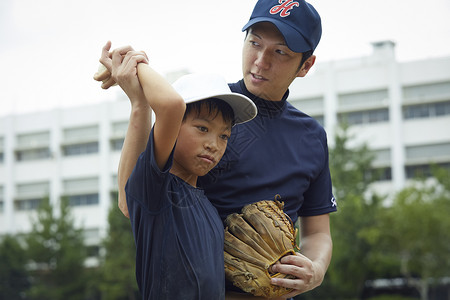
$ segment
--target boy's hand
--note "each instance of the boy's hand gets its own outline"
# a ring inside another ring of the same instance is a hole
[[[137,65],[140,63],[148,63],[147,55],[142,51],[135,51],[131,46],[123,46],[112,51],[111,58],[109,58],[109,51],[101,56],[106,59],[100,61],[112,72],[111,73],[111,77],[114,82],[117,82],[129,97],[131,100],[139,94],[139,98],[144,95],[137,75]],[[108,65],[112,65],[110,69],[108,67]],[[111,82],[107,83],[111,85]]]
[[[99,60],[101,63],[98,70],[94,75],[94,80],[102,82],[101,88],[106,89],[112,86],[119,84],[127,94],[131,93],[132,94],[141,89],[137,77],[137,63],[148,63],[148,58],[145,52],[141,51],[136,51],[130,46],[125,46],[114,50],[110,53],[111,43],[109,40],[102,49],[101,56]]]

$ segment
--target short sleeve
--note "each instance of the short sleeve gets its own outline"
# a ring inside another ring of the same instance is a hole
[[[332,192],[332,184],[329,166],[329,156],[326,137],[326,135],[323,131],[323,135],[321,141],[324,151],[325,158],[322,170],[314,180],[310,184],[309,188],[304,192],[304,201],[302,206],[298,212],[298,216],[311,216],[324,214],[336,211],[337,207],[335,199]]]
[[[167,188],[168,180],[170,180],[169,171],[172,166],[173,160],[173,149],[166,164],[162,170],[157,166],[154,154],[154,132],[152,127],[145,151],[141,153],[134,168],[132,173],[129,178],[126,185],[125,190],[127,198],[127,203],[133,201],[138,203],[151,211],[159,210],[162,206],[164,197],[163,193]]]

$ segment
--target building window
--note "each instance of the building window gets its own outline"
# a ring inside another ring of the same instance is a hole
[[[49,189],[50,185],[49,182],[34,182],[36,183],[18,184],[16,187],[16,192],[17,198],[22,199],[26,199],[43,198],[49,195]]]
[[[421,104],[415,105],[411,105],[403,107],[403,115],[404,119],[432,118],[446,115],[450,115],[450,101],[445,101],[447,102],[431,103]]]
[[[83,234],[84,241],[86,245],[88,253],[88,257],[98,257],[100,253],[100,248],[98,244],[101,239],[100,235],[99,230],[98,228],[88,228],[84,229]]]
[[[15,210],[22,211],[34,210],[37,209],[44,198],[49,196],[49,189],[50,185],[49,182],[35,182],[37,183],[18,184],[16,187],[16,199],[14,204],[15,206]]]
[[[99,196],[98,192],[99,186],[99,182],[97,177],[90,178],[85,178],[64,180],[63,184],[64,194],[68,199],[70,206],[84,206],[97,205],[99,202]]]
[[[296,108],[301,111],[311,115],[311,114],[316,113],[323,113],[324,107],[324,101],[323,97],[315,97],[317,98],[297,99],[288,101]]]
[[[22,161],[37,160],[46,159],[50,158],[51,154],[50,149],[48,148],[40,148],[42,149],[37,149],[17,150],[15,152],[17,162],[18,161]]]
[[[380,167],[382,168],[377,168],[370,170],[370,174],[371,178],[375,181],[388,181],[392,180],[392,171],[391,167]]]
[[[112,176],[112,180],[111,189],[109,194],[110,196],[110,200],[112,203],[117,203],[118,199],[118,193],[119,187],[118,180],[118,176],[119,175],[115,174],[113,175]],[[117,204],[113,204],[115,205]]]
[[[344,94],[338,95],[338,100],[339,108],[343,110],[352,110],[371,107],[377,106],[384,105],[384,104],[388,98],[388,92],[385,88],[381,90],[369,91],[357,93]]]
[[[4,191],[3,186],[0,186],[0,212],[1,214],[4,210]]]
[[[92,126],[73,128],[65,129],[63,135],[63,140],[62,151],[64,156],[84,155],[91,154],[99,152],[99,144],[98,140],[99,134],[99,129],[97,125]]]
[[[409,146],[405,148],[406,156],[407,160],[422,160],[429,161],[430,157],[434,159],[444,159],[450,157],[450,143],[444,143],[440,144],[429,144],[425,145]]]
[[[2,137],[0,137],[0,162],[1,164],[4,160],[4,138]]]
[[[40,132],[38,133],[26,134],[22,134],[17,136],[17,147],[15,150],[15,156],[17,161],[21,161],[38,160],[47,159],[51,157],[51,153],[49,145],[50,141],[50,132]]]
[[[436,116],[450,115],[450,101],[446,102],[435,103],[435,112]]]
[[[88,244],[94,244],[96,243],[101,239],[99,229],[97,228],[87,228],[83,230],[83,235],[84,241]]]
[[[98,153],[99,151],[99,147],[98,142],[92,142],[88,143],[68,145],[63,146],[63,152],[64,156],[68,156],[85,155],[89,154]]]
[[[44,198],[37,198],[35,199],[28,199],[16,200],[15,203],[15,210],[18,211],[25,211],[36,210],[40,205],[43,199]]]
[[[111,133],[111,140],[110,138],[111,149],[114,151],[121,151],[122,149],[128,126],[128,121],[124,121],[120,122],[116,122],[112,124]]]
[[[407,166],[405,167],[406,175],[407,178],[410,179],[416,178],[431,177],[433,168],[431,164],[422,164],[420,165],[413,165]],[[450,177],[450,162],[446,163],[439,163],[435,165],[438,167],[443,168],[447,170]]]
[[[99,203],[99,197],[98,193],[94,194],[90,194],[72,195],[68,196],[68,199],[70,206],[82,206],[95,205]]]
[[[391,152],[390,148],[387,148],[383,149],[377,149],[372,151],[374,155],[374,157],[373,164],[377,166],[383,166],[390,165],[391,163]]]
[[[428,104],[421,104],[423,105],[408,106],[403,108],[403,113],[404,119],[410,119],[425,118],[429,118],[430,116],[430,112],[428,106]]]
[[[116,138],[111,140],[111,149],[114,151],[121,151],[123,146],[124,140],[124,138]]]
[[[118,190],[118,176],[117,174],[113,174],[111,178],[112,181],[111,188],[112,191],[117,192]]]
[[[437,83],[428,84],[420,85],[416,85],[403,88],[403,97],[406,102],[418,102],[426,100],[430,101],[436,100],[440,100],[445,99],[450,97],[450,82],[439,82]]]
[[[367,111],[368,115],[367,117],[368,119],[368,123],[373,123],[384,122],[389,120],[389,113],[388,109],[381,109],[377,110],[373,110]]]
[[[339,116],[339,121],[348,123],[348,125],[352,125],[367,124],[374,123],[385,122],[389,121],[389,111],[386,107],[385,109],[381,109],[361,111],[356,112],[340,113]]]
[[[112,136],[117,136],[124,137],[126,134],[128,126],[129,121],[122,121],[120,122],[116,122],[112,124]]]
[[[347,122],[349,125],[362,124],[364,123],[364,113],[362,112],[352,112],[354,113],[350,113],[339,115],[339,118],[340,122]]]

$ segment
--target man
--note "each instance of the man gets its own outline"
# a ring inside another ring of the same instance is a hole
[[[321,20],[315,9],[306,1],[278,0],[259,0],[256,5],[248,23],[243,28],[247,35],[244,42],[242,58],[243,80],[230,85],[231,90],[245,95],[253,100],[258,108],[258,116],[253,120],[233,129],[232,137],[221,162],[206,176],[199,179],[199,185],[203,187],[207,196],[217,209],[222,219],[231,213],[240,211],[243,206],[254,201],[273,199],[276,194],[280,194],[285,204],[285,210],[295,222],[300,215],[300,253],[284,257],[279,264],[274,266],[273,271],[293,275],[296,279],[273,279],[272,284],[295,289],[282,298],[288,298],[313,289],[321,284],[331,260],[332,248],[329,220],[329,213],[336,210],[336,202],[332,194],[328,162],[328,151],[325,131],[316,121],[296,109],[286,101],[289,94],[288,88],[295,78],[305,76],[314,64],[316,58],[313,53],[321,38]],[[242,292],[229,285],[227,289],[227,299],[256,299],[256,297]],[[124,88],[125,91],[133,90],[133,94],[127,93],[129,97],[139,96],[140,90]],[[106,88],[113,84],[115,80],[109,80],[102,86]],[[138,86],[134,76],[130,85]],[[122,68],[130,70],[130,65]],[[138,143],[146,145],[146,140]],[[127,214],[126,206],[122,211]],[[136,145],[135,149],[144,148]]]
[[[331,259],[332,245],[329,224],[329,213],[336,210],[336,204],[331,189],[331,182],[328,164],[328,152],[326,135],[322,127],[314,120],[296,109],[287,102],[288,88],[295,78],[305,76],[314,64],[316,57],[312,54],[319,42],[321,35],[321,20],[315,9],[305,1],[259,0],[256,5],[248,23],[242,29],[246,31],[242,59],[243,80],[230,85],[232,91],[241,93],[252,99],[258,107],[258,114],[255,119],[234,130],[226,151],[220,163],[206,176],[199,179],[199,183],[205,190],[206,195],[218,210],[223,220],[231,213],[238,212],[245,205],[256,201],[273,199],[276,194],[280,194],[285,204],[285,210],[294,222],[300,217],[300,253],[284,257],[275,267],[274,271],[294,275],[297,279],[273,279],[273,284],[295,289],[283,298],[288,298],[317,287],[321,284]],[[229,286],[226,299],[256,299],[250,295],[243,295]]]

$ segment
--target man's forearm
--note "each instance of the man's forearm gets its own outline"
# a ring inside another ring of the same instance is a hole
[[[332,252],[332,241],[330,236],[322,233],[318,233],[304,238],[301,243],[300,249],[300,253],[309,258],[313,263],[315,272],[314,273],[315,278],[314,278],[313,282],[315,282],[315,287],[319,286],[322,282],[331,260]]]
[[[147,144],[149,135],[151,128],[151,110],[147,103],[138,104],[132,105],[129,124],[123,146],[119,163],[118,174],[119,200],[119,207],[124,214],[128,217],[128,213],[126,206],[125,186],[135,166],[140,154],[144,151]]]
[[[301,220],[300,253],[310,259],[314,265],[315,271],[316,269],[314,281],[318,285],[320,285],[331,261],[332,253],[332,241],[329,224],[329,214],[311,217],[306,217]]]

